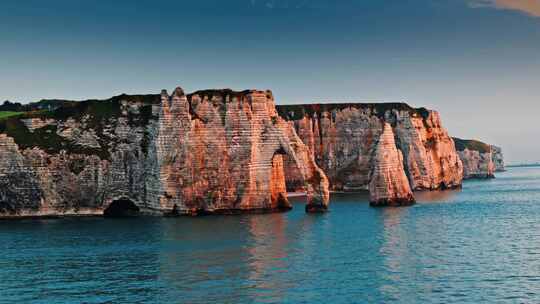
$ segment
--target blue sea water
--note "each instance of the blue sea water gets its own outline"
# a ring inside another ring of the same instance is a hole
[[[420,193],[418,205],[405,208],[370,208],[365,194],[336,194],[332,196],[331,212],[320,215],[306,215],[299,198],[293,211],[281,214],[168,218],[111,219],[93,218],[0,221],[0,303],[393,303],[540,303],[540,168],[512,168],[492,181],[467,181],[461,191]]]

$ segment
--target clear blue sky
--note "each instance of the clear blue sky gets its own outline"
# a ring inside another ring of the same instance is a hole
[[[538,114],[540,107],[540,0],[227,0],[159,1],[1,0],[0,8],[0,99],[25,102],[46,98],[66,98],[70,99],[103,98],[122,93],[155,93],[165,88],[170,90],[179,85],[188,91],[207,88],[247,88],[272,89],[279,103],[295,103],[351,101],[405,101],[414,106],[425,106],[440,111],[445,125],[453,136],[479,139],[502,146],[510,162],[540,160],[540,132]]]

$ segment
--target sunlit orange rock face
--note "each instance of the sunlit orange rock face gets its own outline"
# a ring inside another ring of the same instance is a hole
[[[370,190],[370,204],[373,206],[404,206],[414,204],[415,200],[405,173],[404,169],[402,152],[397,149],[392,128],[389,123],[384,124],[383,132],[379,138],[375,152],[373,168],[370,177],[369,192]]]
[[[463,166],[458,154],[457,155],[453,140],[448,134],[442,125],[438,112],[434,111],[427,111],[424,116],[407,112],[396,118],[396,127],[394,128],[396,135],[398,147],[402,150],[404,157],[405,169],[408,174],[412,190],[427,190],[444,189],[460,187],[462,183],[462,178]]]
[[[298,167],[308,193],[308,211],[326,210],[328,201],[328,183],[325,175],[317,166],[308,149],[296,135],[294,129],[277,115],[272,95],[270,91],[200,91],[186,96],[181,89],[177,89],[170,97],[164,92],[162,96],[162,112],[160,116],[157,143],[157,153],[161,168],[160,175],[164,193],[160,199],[161,209],[174,210],[183,213],[228,213],[246,211],[268,211],[290,209],[285,186],[285,177],[283,165],[283,156],[287,155]]]
[[[328,181],[325,174],[316,164],[309,149],[296,134],[295,129],[277,114],[271,92],[250,90],[241,92],[226,90],[207,90],[187,95],[178,87],[170,97],[165,91],[160,95],[123,95],[100,101],[66,102],[52,113],[36,112],[0,121],[0,216],[101,215],[107,210],[121,210],[118,204],[132,203],[128,211],[164,215],[279,211],[290,209],[285,184],[284,157],[293,161],[301,176],[308,195],[306,210],[310,212],[326,211],[329,202]]]
[[[101,214],[115,202],[132,202],[130,209],[152,214],[191,215],[215,213],[267,212],[291,209],[286,190],[307,192],[306,212],[322,212],[328,209],[329,190],[342,191],[370,190],[373,205],[407,205],[414,201],[411,191],[453,188],[461,186],[463,167],[453,140],[442,126],[438,113],[421,108],[415,109],[401,103],[371,104],[324,104],[275,106],[271,91],[248,90],[240,92],[229,90],[207,90],[186,94],[178,87],[170,96],[164,91],[159,95],[120,95],[104,101],[63,102],[53,113],[33,112],[0,121],[0,216]],[[489,159],[475,152],[460,152],[467,164],[465,173],[467,177],[480,172],[490,172],[504,165],[500,151],[492,147]]]
[[[279,105],[277,109],[281,116],[292,124],[303,141],[310,149],[319,166],[324,170],[329,179],[331,189],[337,191],[346,191],[369,190],[373,170],[376,163],[376,150],[386,123],[390,124],[395,138],[395,144],[403,157],[403,168],[411,190],[433,190],[460,187],[462,180],[462,163],[457,153],[452,139],[443,127],[438,113],[421,108],[415,109],[401,103],[371,104],[317,104],[295,105]],[[293,163],[286,161],[287,187],[292,191],[302,191],[302,180]]]

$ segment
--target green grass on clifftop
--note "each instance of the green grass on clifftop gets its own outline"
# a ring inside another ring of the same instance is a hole
[[[56,154],[63,150],[70,153],[90,155],[97,155],[103,159],[109,158],[109,149],[112,143],[110,136],[105,135],[105,127],[114,127],[117,120],[121,117],[127,118],[129,126],[145,128],[152,119],[157,119],[152,113],[152,105],[160,103],[160,95],[128,95],[124,94],[105,100],[68,101],[64,100],[42,101],[26,107],[30,110],[25,112],[9,111],[0,111],[0,132],[12,137],[21,149],[27,149],[37,147],[51,154]],[[28,129],[22,120],[31,118],[50,119],[64,122],[70,119],[81,122],[85,130],[93,130],[97,136],[101,148],[92,148],[80,146],[58,134],[57,125],[55,124],[32,130]],[[130,105],[123,107],[123,100],[133,103],[140,103],[139,112],[129,112]],[[147,138],[141,144],[146,151]]]
[[[5,119],[9,117],[17,116],[23,113],[23,112],[4,111],[0,111],[0,119]]]
[[[477,151],[481,153],[489,153],[491,149],[490,145],[484,143],[477,140],[466,140],[458,138],[453,138],[454,142],[455,142],[455,146],[458,151],[463,151],[466,149],[473,151]]]

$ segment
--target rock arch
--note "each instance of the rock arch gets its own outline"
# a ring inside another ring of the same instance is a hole
[[[303,181],[307,197],[306,212],[311,213],[318,213],[327,211],[329,202],[329,184],[327,176],[318,166],[315,161],[313,154],[297,135],[293,127],[284,121],[281,129],[282,129],[286,135],[286,140],[282,140],[282,145],[280,149],[284,151],[286,155],[292,159]]]
[[[270,183],[271,199],[275,206],[277,210],[284,210],[282,211],[290,210],[292,207],[287,198],[287,191],[285,183],[284,157],[285,153],[282,149],[280,149],[274,153],[271,162],[271,171]]]
[[[297,163],[306,185],[308,200],[306,210],[310,212],[326,211],[328,204],[328,181],[325,175],[315,162],[309,150],[296,134],[294,128],[277,114],[272,94],[268,92],[251,90],[239,92],[228,90],[218,90],[200,91],[187,95],[178,87],[170,97],[163,91],[157,142],[157,156],[160,170],[159,177],[163,192],[159,199],[161,209],[167,212],[172,211],[175,205],[177,214],[266,212],[290,209],[285,186],[283,155],[287,155]]]

